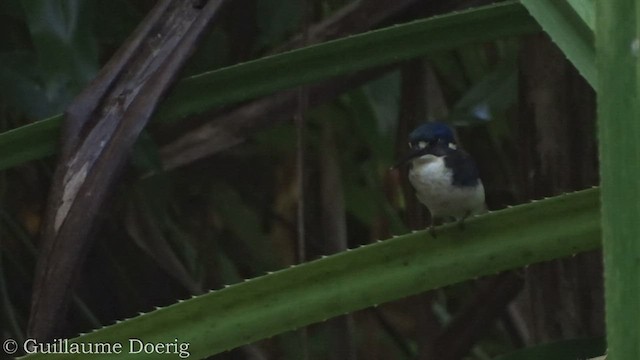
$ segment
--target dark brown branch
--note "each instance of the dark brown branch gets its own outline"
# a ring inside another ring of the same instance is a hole
[[[319,154],[321,214],[325,253],[332,254],[347,250],[348,246],[347,224],[342,177],[339,159],[338,146],[335,137],[334,123],[328,121],[322,124],[322,145],[323,151]],[[357,353],[354,338],[354,322],[352,313],[329,320],[325,325],[330,328],[331,340],[331,347],[330,358],[336,359],[353,360],[357,358]]]
[[[126,43],[106,65],[96,79],[75,99],[66,112],[60,156],[54,177],[46,214],[36,272],[28,331],[30,337],[45,340],[54,337],[65,317],[68,300],[73,281],[90,243],[88,236],[96,216],[110,188],[126,161],[134,143],[162,98],[196,45],[198,39],[224,0],[211,0],[196,7],[192,1],[174,0],[163,0],[156,5]]]
[[[489,283],[479,291],[474,299],[459,316],[454,319],[433,342],[431,350],[431,358],[441,360],[453,360],[462,359],[482,336],[486,335],[487,329],[492,326],[501,315],[505,313],[509,304],[522,290],[524,281],[522,277],[512,272],[501,274],[491,279]]]
[[[269,97],[253,101],[227,113],[221,115],[209,122],[193,130],[186,133],[173,142],[163,147],[161,153],[164,169],[169,170],[177,168],[212,155],[227,149],[244,141],[245,137],[256,130],[268,127],[292,117],[296,109],[297,91],[285,91]],[[389,71],[393,67],[386,67],[381,69],[374,69],[350,77],[324,83],[320,85],[309,87],[309,106],[312,107],[333,99],[349,89],[359,86]]]

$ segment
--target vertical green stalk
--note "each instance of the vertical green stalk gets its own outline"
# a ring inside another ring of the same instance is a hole
[[[597,1],[596,43],[598,74],[598,111],[600,154],[603,241],[605,264],[605,275],[606,317],[609,358],[617,360],[640,360],[640,323],[637,318],[640,313],[640,115],[639,98],[640,90],[639,75],[640,43],[638,29],[640,1],[636,0]]]

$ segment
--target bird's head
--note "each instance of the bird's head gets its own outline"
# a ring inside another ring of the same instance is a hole
[[[446,124],[439,122],[431,122],[420,125],[409,134],[409,145],[411,149],[420,149],[434,146],[438,144],[442,144],[448,146],[455,143],[454,135],[450,127]]]
[[[443,156],[448,151],[456,148],[455,140],[452,129],[446,124],[439,122],[429,122],[419,126],[409,134],[409,142],[410,152],[403,157],[393,168],[396,168],[414,159],[430,154],[436,156]]]

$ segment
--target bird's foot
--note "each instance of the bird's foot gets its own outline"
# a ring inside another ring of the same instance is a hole
[[[467,211],[463,217],[458,221],[458,226],[461,231],[465,230],[465,220],[470,216],[471,212],[469,211]]]

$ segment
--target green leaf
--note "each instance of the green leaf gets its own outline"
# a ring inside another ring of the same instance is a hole
[[[606,324],[610,358],[617,360],[640,359],[640,329],[636,316],[640,311],[640,224],[640,188],[639,184],[640,171],[637,166],[640,162],[640,79],[639,63],[640,45],[638,27],[640,6],[637,1],[629,0],[612,1],[597,1],[597,38],[599,81],[598,86],[598,130],[600,150],[600,176],[602,188],[602,221],[605,273]]]
[[[594,36],[592,24],[593,9],[588,6],[593,5],[593,1],[587,0],[581,2],[564,0],[521,0],[522,3],[548,34],[592,87],[596,89],[597,73],[595,61],[595,53]],[[578,2],[582,5],[574,7]]]
[[[416,232],[358,248],[263,276],[170,306],[99,330],[76,338],[74,342],[91,343],[124,343],[122,359],[156,359],[158,354],[127,354],[128,339],[137,338],[150,343],[189,343],[190,358],[198,359],[339,315],[469,279],[598,248],[600,244],[598,190],[592,189],[506,209],[469,219],[466,230],[462,232],[454,223],[439,228],[438,238],[433,238],[424,231]],[[58,355],[56,359],[81,359],[83,355]],[[26,359],[49,358],[36,354]]]
[[[595,5],[594,0],[566,0],[569,4],[580,17],[582,20],[589,28],[592,32],[595,31]]]
[[[0,135],[0,169],[4,169],[32,160],[38,159],[55,153],[59,134],[62,116],[56,116],[51,118],[43,120],[5,132]]]

